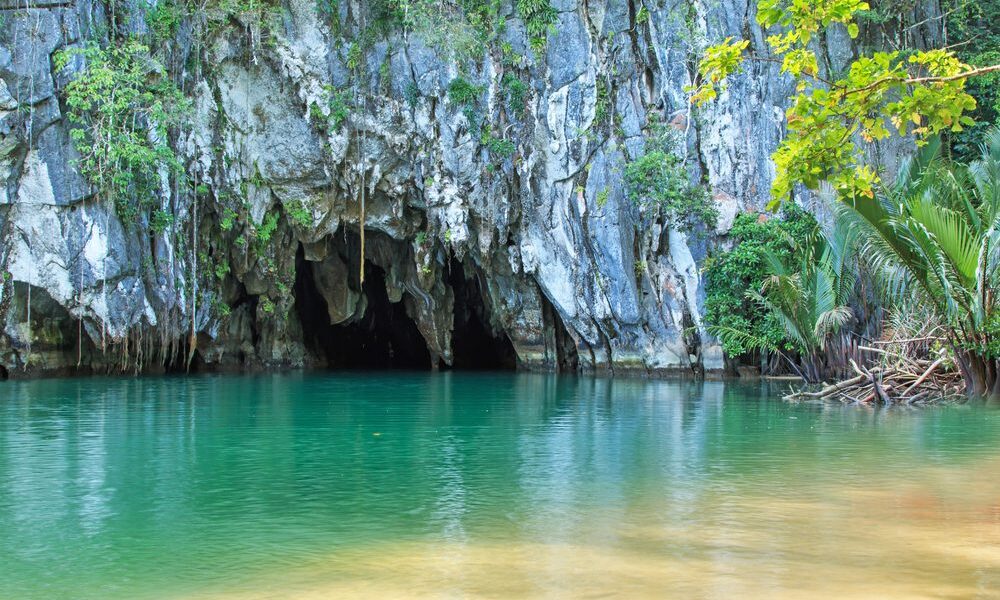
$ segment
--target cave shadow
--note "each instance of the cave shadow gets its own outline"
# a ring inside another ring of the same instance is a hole
[[[446,283],[453,289],[455,301],[452,340],[453,360],[450,368],[456,370],[514,370],[517,365],[516,352],[506,333],[494,329],[490,324],[488,306],[481,289],[481,279],[477,271],[467,274],[461,263],[453,257],[450,261]]]
[[[365,264],[366,274],[365,281],[360,287],[367,301],[363,317],[352,322],[340,324],[330,324],[326,302],[316,285],[312,268],[304,259],[300,249],[295,286],[295,307],[302,326],[304,344],[313,354],[324,359],[328,367],[342,369],[395,369],[418,370],[430,369],[432,365],[430,352],[414,321],[408,316],[403,301],[391,303],[386,290],[385,273],[381,268],[369,262]],[[352,274],[350,284],[355,290],[360,278]]]
[[[330,369],[394,369],[417,370],[443,369],[460,370],[512,370],[516,368],[516,355],[513,346],[505,333],[496,333],[489,323],[489,314],[477,274],[468,276],[458,260],[451,259],[444,283],[453,289],[455,300],[452,338],[453,364],[448,366],[430,351],[414,320],[407,314],[406,303],[415,301],[405,293],[400,301],[392,302],[387,293],[385,270],[369,261],[365,263],[365,280],[362,285],[357,271],[349,271],[347,284],[354,290],[361,289],[366,300],[363,317],[340,324],[330,324],[326,302],[317,285],[313,269],[300,246],[297,254],[294,290],[296,313],[302,326],[303,341],[307,349]]]

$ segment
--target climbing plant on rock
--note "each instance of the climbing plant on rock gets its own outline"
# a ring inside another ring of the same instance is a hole
[[[853,39],[860,33],[855,17],[870,6],[862,0],[759,0],[757,22],[765,28],[777,31],[766,39],[773,55],[759,55],[748,52],[750,41],[729,39],[707,49],[699,67],[699,82],[689,88],[694,102],[700,105],[715,99],[729,77],[738,71],[745,60],[781,63],[781,70],[796,80],[796,93],[787,112],[787,134],[773,156],[777,171],[772,190],[772,209],[788,197],[797,183],[814,190],[823,181],[829,182],[844,198],[873,197],[878,177],[874,169],[865,164],[861,148],[854,141],[858,137],[866,141],[882,140],[894,134],[915,136],[918,144],[941,131],[959,132],[974,123],[967,113],[976,107],[975,99],[964,90],[967,79],[1000,70],[1000,64],[976,67],[964,63],[949,49],[873,52],[856,58],[839,78],[822,74],[812,42],[829,27],[842,25]]]
[[[624,171],[624,179],[629,197],[640,207],[659,211],[670,225],[687,232],[701,224],[710,229],[715,227],[718,217],[718,210],[713,201],[706,186],[693,184],[685,163],[677,151],[684,145],[675,130],[655,119],[650,119],[649,134],[646,139],[646,152],[627,164]]]
[[[57,54],[54,61],[58,70],[67,70],[74,58],[81,58],[84,66],[73,73],[65,89],[65,97],[74,145],[80,156],[76,167],[95,188],[100,196],[112,202],[116,212],[123,222],[135,222],[142,212],[158,204],[154,201],[160,186],[160,174],[163,167],[179,172],[179,163],[168,142],[168,129],[182,119],[187,110],[188,103],[179,90],[165,75],[162,66],[151,58],[147,47],[134,38],[102,47],[92,41],[81,47],[68,49]]]
[[[517,12],[524,22],[532,49],[537,53],[541,53],[546,47],[548,34],[558,20],[558,13],[548,0],[517,0],[516,5]]]

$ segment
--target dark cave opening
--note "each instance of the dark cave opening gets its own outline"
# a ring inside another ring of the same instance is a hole
[[[169,375],[188,374],[197,373],[203,370],[205,364],[200,351],[195,349],[189,363],[188,359],[189,353],[188,340],[184,340],[179,342],[181,349],[173,358],[164,362],[163,369],[163,373]],[[210,341],[205,335],[200,335],[198,341],[199,345],[210,345]]]
[[[484,299],[478,274],[474,269],[465,270],[460,262],[452,258],[444,283],[454,292],[454,322],[452,334],[452,365],[433,363],[431,353],[413,318],[407,314],[406,303],[415,301],[405,293],[400,301],[392,303],[386,288],[386,275],[383,269],[367,260],[365,282],[361,286],[357,269],[349,269],[343,274],[345,286],[352,290],[363,290],[363,316],[351,318],[341,324],[331,324],[327,302],[320,288],[315,264],[306,260],[301,246],[297,254],[294,290],[296,313],[302,326],[303,341],[310,352],[330,369],[399,369],[422,370],[437,367],[458,370],[507,370],[517,368],[517,359],[513,346],[505,333],[496,330],[490,325],[488,305]],[[339,248],[340,256],[348,265],[356,263],[358,256],[350,251],[352,238],[345,236],[347,250]]]
[[[370,262],[366,262],[366,278],[361,288],[367,300],[363,316],[348,323],[331,324],[325,300],[317,287],[313,270],[300,249],[296,267],[295,308],[303,328],[303,339],[307,347],[317,356],[325,359],[328,367],[350,369],[430,369],[432,365],[429,350],[415,323],[406,313],[404,301],[390,302],[386,288],[384,270]],[[356,287],[360,279],[357,274],[351,274],[349,284]]]
[[[455,297],[453,334],[452,339],[452,369],[471,370],[511,370],[516,368],[517,360],[514,348],[505,332],[496,332],[489,324],[489,315],[481,288],[481,282],[477,272],[467,274],[461,263],[452,258],[449,265],[449,272],[446,282],[452,289]]]

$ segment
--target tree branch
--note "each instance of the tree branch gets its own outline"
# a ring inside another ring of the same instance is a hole
[[[878,80],[866,86],[861,87],[844,91],[844,96],[859,93],[863,93],[879,87],[891,82],[896,82],[908,85],[912,85],[928,83],[944,83],[978,76],[1000,71],[1000,64],[988,66],[974,69],[949,76],[937,76],[915,77],[904,79],[896,77],[886,77]]]

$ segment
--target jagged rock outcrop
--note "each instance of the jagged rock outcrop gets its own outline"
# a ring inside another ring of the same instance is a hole
[[[369,11],[365,1],[336,2],[338,28],[320,14],[313,0],[288,0],[270,29],[236,16],[206,36],[184,23],[164,52],[172,72],[193,103],[191,120],[172,140],[186,173],[183,183],[166,174],[156,205],[173,216],[168,228],[155,233],[145,218],[123,223],[77,172],[62,88],[80,61],[57,73],[53,53],[108,34],[107,9],[93,0],[0,0],[0,266],[5,274],[0,299],[0,361],[9,372],[184,366],[190,359],[219,368],[349,363],[355,347],[444,364],[462,363],[456,344],[467,354],[490,340],[525,368],[698,372],[722,368],[721,352],[702,329],[699,265],[716,236],[724,234],[737,211],[766,205],[773,169],[769,156],[780,140],[790,84],[773,65],[754,65],[735,79],[712,107],[693,112],[683,90],[692,80],[698,48],[707,42],[749,34],[758,52],[767,52],[751,1],[641,3],[621,0],[556,0],[557,20],[541,53],[531,49],[514,5],[502,3],[504,53],[489,50],[460,64],[413,32],[389,31],[352,56]],[[642,154],[653,119],[675,129],[692,180],[707,185],[721,215],[716,231],[680,231],[652,209],[642,209],[627,197],[622,175],[625,165]],[[831,65],[843,64],[854,52],[849,38],[832,34],[824,41]],[[457,77],[472,83],[475,100],[463,105],[447,92]],[[137,3],[124,27],[142,35],[144,3]],[[523,84],[523,100],[513,107],[505,78]],[[342,123],[331,124],[332,98],[348,106]],[[498,152],[489,139],[502,139],[514,145]],[[361,281],[363,226],[366,278]]]

